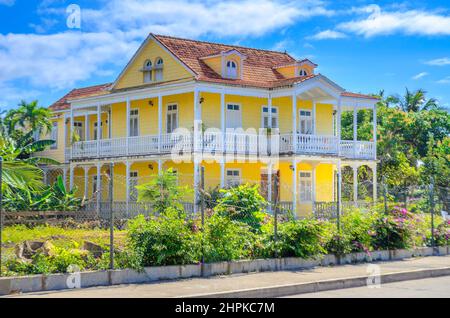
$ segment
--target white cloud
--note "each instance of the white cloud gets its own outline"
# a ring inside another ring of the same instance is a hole
[[[335,39],[340,39],[345,38],[348,36],[346,34],[333,30],[324,30],[326,31],[322,31],[312,36],[308,37],[308,39],[315,40]]]
[[[439,84],[450,84],[450,76],[448,76],[444,78],[436,82]]]
[[[366,37],[370,37],[382,35],[399,34],[414,35],[437,36],[435,35],[445,36],[450,35],[450,17],[441,12],[433,12],[417,10],[387,11],[383,11],[377,4],[364,7],[353,10],[357,13],[365,15],[370,15],[351,21],[342,23],[337,26],[338,30],[354,33]]]
[[[422,72],[412,77],[412,79],[417,80],[418,80],[428,75],[430,75],[426,72]]]
[[[293,24],[299,20],[316,16],[332,15],[333,11],[326,9],[320,0],[312,0],[300,2],[291,1],[285,2],[277,0],[269,0],[253,1],[249,0],[239,1],[214,1],[162,0],[149,1],[139,0],[122,1],[118,0],[112,0],[99,10],[82,10],[83,24],[90,30],[96,30],[107,31],[117,29],[135,36],[150,32],[192,37],[211,35],[222,37],[229,36],[258,36]]]
[[[424,63],[430,65],[435,66],[443,66],[450,65],[450,58],[446,57],[442,58],[431,60]]]
[[[15,4],[15,0],[0,0],[0,5],[13,6]]]
[[[138,46],[138,42],[127,41],[121,34],[67,32],[50,35],[16,34],[0,35],[0,72],[0,84],[18,80],[25,80],[34,87],[48,87],[54,89],[64,89],[74,86],[77,81],[86,80],[97,73],[108,70],[110,66],[122,65]]]

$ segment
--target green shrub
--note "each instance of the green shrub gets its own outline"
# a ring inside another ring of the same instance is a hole
[[[200,241],[198,231],[195,231],[195,225],[187,221],[185,215],[176,210],[169,208],[157,218],[147,220],[141,215],[130,222],[128,235],[129,243],[129,247],[136,258],[136,265],[141,267],[148,266],[177,265],[191,264],[199,262],[200,258]]]
[[[263,212],[263,208],[267,205],[267,201],[259,194],[259,185],[250,185],[246,184],[224,190],[221,190],[223,197],[218,200],[218,204],[214,210],[220,215],[228,217],[232,220],[242,222],[250,226],[255,231],[260,231],[261,226],[267,214]]]
[[[450,220],[443,220],[442,222],[438,223],[438,224],[435,229],[434,233],[434,237],[435,245],[438,246],[446,246],[450,245]]]
[[[310,219],[306,219],[304,220],[297,220],[279,224],[278,229],[278,237],[277,244],[273,244],[274,240],[273,236],[273,232],[267,235],[265,240],[268,247],[264,253],[268,256],[273,256],[276,250],[280,257],[292,257],[311,258],[326,253],[325,244],[329,239],[330,231],[330,225],[326,222]]]
[[[255,234],[251,232],[251,228],[247,225],[239,222],[233,221],[230,218],[215,214],[205,220],[205,229],[203,235],[203,249],[206,262],[213,262],[234,260],[248,258],[252,257],[252,247],[256,238]]]

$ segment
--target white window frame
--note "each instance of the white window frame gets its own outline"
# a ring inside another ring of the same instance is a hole
[[[234,187],[238,186],[242,184],[242,170],[239,168],[230,168],[225,170],[225,183],[226,187]],[[229,176],[228,173],[231,172],[234,174],[231,176]],[[238,175],[236,176],[235,174],[237,171]]]
[[[240,114],[240,127],[232,128],[234,129],[239,128],[243,128],[243,118],[242,118],[243,113],[242,104],[240,103],[236,103],[228,102],[230,103],[226,103],[225,112],[225,119],[226,129],[231,127],[228,127],[228,108],[229,106],[233,106],[234,110],[232,111],[238,111]],[[236,110],[234,106],[238,106],[238,109]]]
[[[155,81],[163,81],[163,76],[164,60],[160,57],[158,57],[155,61],[155,65],[154,70],[155,70],[154,74],[155,78]],[[161,61],[163,63],[158,63]]]
[[[53,122],[52,129],[50,133],[50,140],[54,140],[55,141],[54,144],[51,145],[50,149],[53,150],[57,149],[58,147],[58,122]]]
[[[308,76],[308,71],[302,68],[299,70],[299,75],[300,77],[307,76]]]
[[[299,112],[299,126],[298,128],[300,132],[300,134],[309,135],[313,135],[314,133],[314,124],[313,126],[314,120],[314,115],[312,110],[306,109],[300,109]],[[310,133],[302,131],[302,121],[306,122],[305,123],[305,127],[307,121],[310,121]],[[302,112],[306,112],[310,113],[310,116],[301,115]]]
[[[179,104],[177,103],[168,103],[166,106],[166,133],[168,134],[173,133],[173,131],[179,127]],[[169,115],[173,115],[174,113],[176,116],[176,126],[174,130],[172,120],[171,123],[171,130],[169,133],[169,119],[168,121]],[[171,106],[176,106],[176,110],[169,110],[170,105]]]
[[[298,183],[299,189],[298,193],[300,202],[303,203],[307,203],[312,202],[313,196],[313,175],[312,171],[308,170],[300,170],[298,174]],[[303,176],[301,175],[306,173],[309,174],[309,177]],[[307,188],[302,184],[305,183],[308,182]]]
[[[77,131],[77,133],[80,138],[80,140],[85,140],[85,136],[84,122],[80,121],[74,121],[73,125],[73,129]]]
[[[272,128],[280,128],[279,127],[279,107],[277,106],[272,106]],[[265,117],[269,118],[268,106],[267,105],[263,105],[261,108],[261,128],[267,128],[269,127],[265,127],[264,122]],[[276,126],[274,127],[273,125],[273,121],[274,117],[276,120]],[[264,112],[265,107],[267,110],[267,112]],[[275,114],[274,112],[275,109]]]
[[[227,60],[226,59],[225,65],[226,71],[225,73],[227,78],[235,79],[238,78],[238,64],[235,60],[231,59]],[[233,65],[233,63],[235,67],[233,68],[231,65]],[[230,67],[229,65],[230,64]]]
[[[143,79],[144,83],[150,83],[152,82],[152,78],[153,62],[152,64],[151,60],[146,60],[144,64],[143,73],[144,78]],[[150,66],[147,66],[148,63],[150,63]]]
[[[140,135],[140,118],[139,109],[137,108],[132,108],[131,110],[130,108],[129,121],[129,137],[136,137]],[[134,136],[132,133],[132,126],[131,124],[133,120],[136,120],[137,125],[136,129],[136,133]]]
[[[94,137],[93,140],[97,140],[98,136],[99,128],[98,130],[97,124],[99,123],[95,122],[94,121],[93,137]],[[103,122],[102,120],[100,127],[100,138],[99,138],[100,140],[103,139]]]

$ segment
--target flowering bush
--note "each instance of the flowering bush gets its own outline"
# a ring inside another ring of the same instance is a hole
[[[439,246],[443,246],[450,245],[450,220],[445,220],[435,228],[434,232],[434,236],[435,244]]]
[[[402,249],[414,247],[416,246],[416,222],[418,221],[415,215],[403,208],[396,207],[387,215],[380,215],[375,218],[372,224],[372,229],[370,233],[372,237],[371,242],[372,245],[375,250],[392,249]]]

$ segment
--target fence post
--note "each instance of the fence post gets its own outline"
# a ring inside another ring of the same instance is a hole
[[[276,194],[274,200],[274,244],[275,248],[274,253],[275,258],[278,258],[278,249],[277,245],[278,237],[277,238],[278,232],[278,208],[279,210],[278,202],[279,192],[278,194],[279,183],[278,174],[279,173],[275,174],[275,180],[274,185],[276,192]]]
[[[434,227],[434,208],[435,210],[434,201],[434,179],[432,176],[429,192],[430,198],[431,226],[431,245],[433,248],[434,250],[435,246]]]
[[[204,237],[205,217],[205,190],[204,192],[205,184],[205,167],[201,166],[201,178],[200,182],[201,194],[200,199],[201,197],[201,232],[202,236],[201,245],[201,276],[204,276],[204,265],[205,261],[204,252]]]
[[[2,185],[3,163],[3,159],[0,155],[0,277],[2,277],[2,245],[3,219],[3,215],[2,198],[3,200],[2,193]]]
[[[384,211],[386,215],[388,213],[387,196],[387,186],[385,181],[385,177],[383,175],[382,180],[383,191],[384,203]]]
[[[336,214],[337,220],[337,226],[338,234],[340,234],[341,228],[340,220],[341,210],[341,173],[338,172],[337,175],[337,215]]]
[[[110,269],[114,271],[114,221],[113,200],[113,177],[114,163],[110,163],[109,176],[109,192],[110,214]]]

